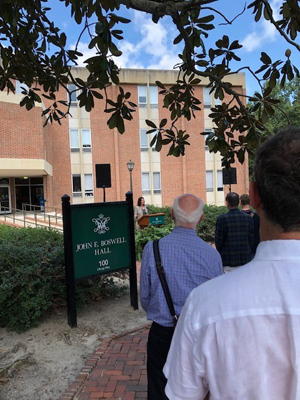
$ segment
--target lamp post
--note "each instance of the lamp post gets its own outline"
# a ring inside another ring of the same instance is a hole
[[[129,162],[127,162],[127,167],[130,173],[130,191],[133,192],[132,177],[132,171],[134,167],[135,163],[134,165],[134,162],[132,162],[131,158]]]

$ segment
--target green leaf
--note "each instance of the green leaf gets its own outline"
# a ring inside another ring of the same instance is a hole
[[[120,134],[123,134],[125,131],[125,127],[123,118],[120,116],[118,116],[116,128],[117,128]]]
[[[131,22],[131,20],[120,16],[115,15],[117,14],[112,13],[110,14],[109,14],[112,19],[117,22],[125,23],[126,24]]]
[[[156,141],[157,135],[154,135],[154,136],[151,141],[150,143],[150,147],[153,147]]]
[[[157,138],[155,150],[158,152],[160,152],[162,147],[162,137],[160,133],[157,136]]]
[[[112,129],[116,127],[118,118],[118,111],[114,112],[116,113],[113,113],[107,122],[108,125],[110,129]]]
[[[174,39],[173,44],[175,45],[181,42],[183,38],[182,34],[180,34]]]
[[[100,93],[94,90],[92,91],[91,91],[94,96],[99,99],[103,99],[103,95]]]
[[[260,59],[263,63],[268,65],[272,63],[272,61],[270,57],[264,52],[261,53],[261,57]]]
[[[160,122],[160,128],[163,128],[167,123],[167,119],[166,118],[164,119]]]
[[[180,155],[180,151],[179,146],[176,146],[174,149],[172,154],[174,155],[172,156],[179,157]]]
[[[114,43],[111,43],[109,47],[109,49],[112,55],[116,56],[117,57],[122,55],[122,52],[118,49]]]
[[[147,121],[145,121],[147,125],[153,128],[157,129],[157,126],[151,121],[147,119],[145,120]]]
[[[236,40],[232,42],[229,48],[229,50],[234,50],[244,47],[240,44],[239,44],[238,40]]]
[[[223,38],[223,47],[228,48],[229,44],[229,37],[226,35],[224,35]]]
[[[156,130],[158,129],[149,129],[151,130],[147,130],[146,133],[146,134],[150,134],[158,131]]]
[[[165,86],[159,81],[154,82],[156,83],[156,85],[162,89],[165,89]]]
[[[244,151],[245,150],[241,149],[237,152],[237,157],[240,163],[243,164],[244,162],[245,156]]]
[[[79,85],[84,87],[85,85],[86,87],[86,84],[82,79],[78,78],[75,79],[76,81]]]
[[[199,18],[197,21],[197,23],[207,23],[213,21],[215,17],[213,15],[209,15],[202,18]]]

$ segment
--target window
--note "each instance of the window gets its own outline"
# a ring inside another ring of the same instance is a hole
[[[9,185],[9,178],[0,178],[0,185]]]
[[[78,100],[77,99],[77,89],[75,85],[73,84],[68,84],[68,89],[70,92],[69,97],[69,101],[71,101],[71,105],[77,105]]]
[[[77,129],[70,129],[70,142],[71,152],[75,152],[79,151],[80,146],[79,139],[79,130]]]
[[[142,173],[142,193],[145,194],[150,194],[151,190],[150,181],[150,176],[149,172],[145,173]]]
[[[203,88],[203,96],[204,106],[210,107],[211,105],[211,99],[210,88]]]
[[[142,151],[147,151],[149,146],[148,143],[148,135],[146,134],[147,130],[148,129],[140,129],[140,147]]]
[[[213,171],[206,171],[206,191],[208,192],[212,192],[214,187]]]
[[[36,184],[43,184],[43,177],[31,177],[30,179],[29,177],[30,183],[31,185]]]
[[[138,93],[139,101],[139,105],[146,105],[147,101],[147,86],[145,85],[141,86],[138,86]]]
[[[217,190],[219,191],[223,191],[223,177],[222,170],[218,170],[217,173]]]
[[[16,93],[19,94],[24,94],[22,93],[23,89],[26,89],[28,92],[29,88],[25,83],[21,83],[20,81],[16,80]]]
[[[93,175],[91,174],[85,174],[84,177],[85,196],[86,197],[92,197],[94,196],[93,189]]]
[[[83,151],[88,152],[92,151],[91,150],[91,130],[89,129],[82,129],[82,143]]]
[[[81,176],[78,174],[74,174],[73,176],[72,174],[73,191],[73,196],[76,197],[80,197],[81,195]]]
[[[151,108],[158,108],[158,90],[157,86],[150,86],[149,89],[150,100],[150,104]]]
[[[153,175],[153,183],[154,193],[161,193],[161,179],[160,172],[154,172]]]

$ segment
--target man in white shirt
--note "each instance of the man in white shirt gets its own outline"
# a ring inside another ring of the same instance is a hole
[[[214,279],[193,290],[182,311],[173,339],[164,372],[168,380],[166,393],[170,400],[203,400],[209,391],[211,400],[300,400],[300,201],[300,127],[293,127],[284,130],[264,143],[257,151],[255,169],[255,182],[251,182],[250,195],[253,205],[260,217],[260,228],[261,242],[252,261],[233,272]]]

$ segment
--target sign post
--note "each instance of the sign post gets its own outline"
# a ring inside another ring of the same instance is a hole
[[[71,327],[77,326],[76,317],[75,283],[80,280],[85,279],[89,279],[93,277],[125,269],[129,269],[130,284],[130,297],[131,305],[134,309],[138,309],[137,290],[137,282],[135,252],[134,227],[133,206],[132,193],[126,193],[126,201],[121,202],[95,203],[90,204],[70,205],[70,198],[66,195],[62,197],[63,207],[65,254],[67,287],[68,322]]]
[[[74,264],[73,258],[72,245],[71,217],[70,197],[65,194],[62,198],[63,223],[64,237],[65,266],[66,274],[66,282],[67,304],[68,325],[72,328],[77,326],[76,304],[75,289]]]
[[[135,242],[135,236],[134,231],[135,233],[134,221],[133,196],[132,192],[126,192],[126,200],[128,203],[129,222],[130,242],[132,243],[131,250],[131,267],[129,272],[130,276],[130,293],[131,305],[136,311],[138,308],[138,303],[137,280],[136,263]]]

